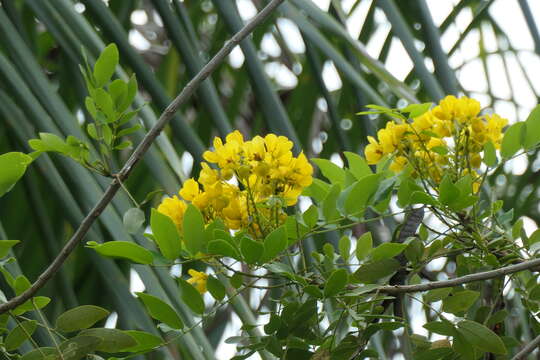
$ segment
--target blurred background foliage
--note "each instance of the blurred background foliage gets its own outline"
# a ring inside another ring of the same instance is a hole
[[[446,94],[465,94],[479,99],[489,112],[494,110],[513,121],[523,118],[537,102],[539,87],[534,75],[539,69],[540,36],[534,13],[538,5],[526,0],[397,1],[393,0],[288,0],[266,24],[258,28],[200,88],[192,102],[182,108],[126,184],[139,201],[158,188],[171,195],[196,169],[202,153],[214,137],[239,128],[246,136],[274,132],[292,138],[298,151],[342,163],[340,153],[345,150],[362,153],[366,139],[387,119],[354,115],[370,103],[400,108],[412,102],[438,101]],[[89,116],[84,110],[85,86],[78,67],[85,53],[91,63],[107,43],[115,42],[120,50],[121,67],[115,76],[126,79],[132,72],[138,76],[140,92],[135,103],[143,108],[138,119],[148,129],[171,100],[236,30],[266,4],[265,0],[85,0],[80,2],[68,0],[0,0],[0,152],[29,151],[27,141],[43,131],[86,138],[81,130]],[[18,263],[9,264],[15,273],[20,269],[33,280],[48,264],[100,196],[108,181],[59,156],[43,156],[11,193],[0,199],[0,238],[23,240],[16,252]],[[107,324],[156,332],[151,321],[129,291],[145,289],[169,301],[181,313],[188,325],[195,322],[176,294],[176,286],[165,268],[145,268],[107,260],[81,246],[43,292],[56,300],[45,310],[50,319],[76,304],[96,304],[117,312]],[[526,215],[529,228],[539,222],[538,193],[540,162],[535,152],[511,161],[501,172],[490,177],[491,188],[504,198],[506,207],[515,209],[516,215]],[[87,241],[127,240],[147,245],[143,237],[129,235],[122,226],[122,215],[131,205],[126,194],[119,194],[90,232]],[[239,325],[228,308],[182,339],[183,343],[196,342],[203,348],[199,358],[213,358],[213,350],[222,342],[224,331]],[[255,308],[267,296],[256,289],[245,298]],[[126,160],[130,150],[123,151],[116,160],[117,169]],[[145,133],[139,132],[132,139],[136,144]],[[170,354],[176,354],[178,349],[171,347]]]

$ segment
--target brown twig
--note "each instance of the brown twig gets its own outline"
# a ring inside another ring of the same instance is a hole
[[[493,270],[471,274],[470,274],[452,279],[437,281],[414,285],[398,285],[394,286],[388,285],[377,288],[377,291],[389,294],[393,294],[417,292],[426,291],[440,288],[453,287],[472,282],[486,280],[507,275],[521,271],[528,270],[540,266],[540,258],[524,261],[518,264],[503,267]]]
[[[532,352],[538,347],[540,347],[540,335],[534,339],[530,342],[511,359],[514,360],[521,360],[526,359],[528,355]]]
[[[255,17],[233,36],[183,89],[164,111],[156,123],[149,131],[134,151],[128,160],[112,181],[99,201],[83,220],[76,231],[57,256],[32,285],[32,286],[19,295],[0,305],[0,314],[15,308],[31,298],[35,293],[45,285],[60,268],[89,230],[91,226],[111,201],[120,187],[120,182],[126,180],[134,167],[140,160],[176,112],[194,93],[204,80],[210,76],[238,44],[246,37],[278,7],[284,0],[272,0],[267,6],[258,13]]]

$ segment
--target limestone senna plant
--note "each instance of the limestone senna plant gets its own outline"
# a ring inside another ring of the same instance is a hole
[[[525,122],[516,122],[504,131],[507,121],[496,114],[483,114],[475,99],[447,97],[436,106],[416,103],[400,110],[371,106],[371,111],[391,119],[365,149],[365,158],[346,151],[347,166],[341,167],[326,159],[311,159],[327,180],[314,178],[312,165],[302,153],[293,154],[291,140],[274,134],[247,139],[238,131],[214,140],[212,149],[206,151],[199,175],[185,182],[177,194],[165,198],[151,212],[148,248],[126,242],[87,243],[102,256],[125,259],[139,265],[167,267],[182,265],[183,275],[177,278],[180,298],[204,322],[250,288],[269,291],[270,301],[256,311],[268,319],[244,325],[241,335],[227,340],[238,344],[238,360],[259,351],[262,357],[344,359],[382,356],[384,351],[378,344],[378,332],[400,330],[398,350],[407,358],[430,359],[475,358],[516,354],[525,338],[512,332],[513,316],[504,309],[509,300],[503,290],[507,285],[522,296],[522,305],[532,332],[538,333],[537,317],[540,289],[533,271],[537,266],[538,231],[528,238],[521,225],[489,191],[485,178],[518,152],[533,150],[540,141],[540,108],[536,108]],[[152,352],[171,343],[192,330],[168,303],[149,293],[136,294],[154,320],[160,335],[133,330],[93,328],[109,311],[90,305],[78,307],[60,315],[53,325],[27,317],[31,312],[39,316],[51,299],[36,296],[2,316],[2,325],[12,320],[17,325],[2,338],[4,355],[13,359],[26,340],[31,340],[36,348],[23,354],[22,358],[80,358],[93,353],[127,357]],[[95,140],[106,147],[101,160],[91,161],[85,143],[44,136],[32,142],[38,151],[60,152],[105,175],[112,176],[108,155],[116,146],[112,140],[121,130],[107,122],[107,105],[101,106],[99,91],[89,94],[95,105],[96,126],[112,126],[110,139],[103,128],[88,131],[96,134]],[[2,173],[2,195],[16,182],[36,154],[9,153],[0,157],[8,172]],[[32,286],[23,275],[14,278],[4,266],[9,260],[8,250],[18,242],[5,240],[0,243],[4,260],[0,269],[16,295]],[[427,263],[442,257],[455,267],[455,280],[437,281],[426,269]],[[374,225],[399,213],[407,215],[390,239],[382,239]],[[409,309],[417,301],[425,311],[427,336],[414,333]],[[49,330],[54,348],[37,344],[32,336],[38,326]],[[89,80],[91,86],[102,88],[112,99],[113,87],[109,77],[104,83]],[[116,101],[115,119],[120,119],[125,110],[123,101]],[[301,194],[313,204],[303,211],[297,206]],[[340,240],[334,245],[324,241],[323,234],[337,234]],[[306,250],[303,240],[314,237],[318,248]],[[129,93],[129,82],[119,86]]]
[[[439,289],[437,284],[420,299],[415,297],[399,299],[400,285],[409,286],[411,293],[424,278],[432,280],[424,271],[426,264],[435,258],[447,257],[456,263],[458,275],[502,266],[501,271],[485,272],[490,279],[537,266],[533,259],[536,246],[521,231],[519,221],[511,227],[512,213],[501,211],[501,202],[483,201],[480,193],[487,171],[498,164],[496,149],[500,149],[504,159],[513,156],[520,146],[521,136],[502,137],[507,121],[495,114],[481,116],[479,103],[472,99],[449,96],[431,110],[431,104],[412,105],[400,110],[375,107],[376,112],[395,118],[372,139],[365,151],[367,160],[354,153],[345,153],[349,166],[343,169],[325,159],[313,159],[329,182],[311,178],[312,167],[303,155],[293,156],[290,141],[272,134],[247,140],[236,130],[224,139],[215,138],[213,149],[205,153],[198,179],[188,179],[177,195],[166,197],[151,215],[152,237],[164,257],[172,261],[182,257],[184,266],[195,260],[208,267],[188,270],[189,280],[179,280],[183,299],[195,313],[210,316],[224,303],[227,290],[221,279],[228,277],[239,292],[228,293],[229,299],[247,288],[282,289],[274,299],[279,305],[264,327],[266,335],[258,337],[246,335],[230,339],[239,342],[242,359],[262,349],[280,358],[358,358],[378,356],[371,339],[379,331],[404,329],[402,353],[408,358],[478,358],[485,354],[506,355],[520,343],[504,334],[504,323],[508,313],[500,305],[503,300],[501,279],[495,279],[488,290],[465,277]],[[438,224],[423,223],[417,232],[418,222],[411,230],[408,217],[390,241],[374,247],[371,232],[366,232],[352,242],[348,228],[373,222],[392,215],[388,204],[395,195],[402,213],[412,213],[413,206],[426,207],[429,215],[439,220]],[[434,341],[411,332],[407,309],[411,300],[420,302],[431,312],[424,328],[447,339]],[[308,237],[336,231],[342,234],[337,251],[328,242],[310,254],[311,265],[307,264],[302,243]],[[300,194],[311,197],[314,204],[302,213],[289,207],[296,204]],[[525,283],[515,278],[515,290],[524,294],[537,285],[532,274]],[[517,123],[512,127],[535,126],[538,120],[536,109],[526,123]],[[201,297],[207,290],[216,301],[208,311]],[[234,267],[237,262],[247,265],[247,272]],[[333,304],[333,311],[319,307],[326,302]],[[515,244],[516,237],[521,237],[526,246]],[[401,282],[392,281],[398,273],[402,273]],[[530,262],[530,267],[515,267],[520,263]],[[158,311],[146,302],[150,313]],[[260,280],[274,285],[257,285]],[[458,319],[450,322],[449,313]],[[369,164],[377,165],[374,173]],[[321,325],[324,318],[330,325]],[[537,139],[528,146],[536,146]],[[442,305],[431,305],[442,300]]]

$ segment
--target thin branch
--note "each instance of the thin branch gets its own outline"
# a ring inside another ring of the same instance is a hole
[[[272,0],[267,6],[258,13],[255,17],[233,36],[183,89],[164,111],[157,122],[149,131],[111,183],[99,201],[83,220],[78,228],[71,238],[49,266],[28,289],[21,294],[0,305],[0,314],[15,308],[31,298],[37,291],[45,285],[60,268],[71,253],[85,236],[91,226],[111,201],[120,187],[120,182],[126,180],[134,167],[140,160],[176,112],[194,93],[204,80],[212,74],[238,44],[245,38],[279,6],[284,0]]]
[[[540,346],[540,335],[539,335],[529,343],[511,359],[514,360],[521,360],[526,359],[528,355],[538,347]]]
[[[377,291],[383,292],[389,294],[393,294],[417,292],[426,291],[434,289],[458,286],[467,283],[491,279],[534,268],[540,266],[540,259],[536,259],[525,261],[521,263],[500,268],[493,270],[471,274],[452,279],[425,283],[416,285],[399,285],[394,286],[388,285],[377,288]]]

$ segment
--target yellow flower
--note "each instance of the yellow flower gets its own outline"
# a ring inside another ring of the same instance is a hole
[[[193,269],[189,269],[188,274],[192,277],[186,281],[194,286],[197,290],[199,293],[204,294],[207,290],[206,284],[207,284],[208,275],[205,273],[197,271]]]
[[[256,237],[265,235],[281,224],[283,218],[286,214],[283,207],[295,205],[303,189],[312,183],[313,167],[302,152],[296,157],[292,154],[293,143],[285,137],[269,134],[264,137],[257,136],[250,140],[245,140],[239,131],[235,131],[226,136],[224,141],[216,137],[213,142],[213,150],[204,152],[203,156],[206,161],[201,163],[201,171],[197,180],[189,178],[178,193],[186,202],[181,202],[185,209],[188,202],[200,209],[206,222],[220,218],[230,230],[244,230]],[[209,163],[216,164],[215,168],[210,167]],[[238,183],[230,181],[233,177]]]
[[[433,109],[433,115],[442,120],[456,121],[461,124],[468,123],[480,113],[480,103],[474,99],[466,97],[457,98],[452,95],[448,95]]]
[[[383,150],[380,144],[372,136],[368,136],[368,140],[369,144],[366,147],[364,153],[365,151],[365,156],[368,163],[368,164],[373,165],[378,163],[384,155]]]
[[[436,147],[446,147],[446,142],[445,144],[444,140],[438,138],[434,138],[432,137],[427,144],[426,148],[430,150]]]
[[[158,206],[157,211],[171,218],[179,230],[181,230],[183,221],[184,214],[187,207],[187,204],[176,196],[171,197],[173,198],[169,197],[164,198],[160,205]]]
[[[482,160],[479,154],[477,153],[476,153],[472,155],[470,159],[470,163],[471,167],[475,168],[479,168],[481,164],[481,160]]]
[[[199,185],[193,178],[191,178],[184,182],[182,189],[178,192],[182,197],[184,199],[188,201],[192,201],[200,194]]]
[[[430,130],[433,125],[435,120],[431,111],[428,111],[420,116],[413,119],[413,121],[411,125],[416,132],[420,133],[425,130]]]
[[[500,148],[501,143],[503,135],[502,129],[508,124],[508,119],[503,118],[496,114],[492,114],[494,115],[489,115],[485,116],[487,132],[487,136],[489,140],[491,140],[497,149]]]
[[[397,156],[392,162],[389,168],[392,172],[397,173],[403,170],[403,169],[407,164],[407,159],[403,156]]]
[[[203,185],[205,186],[209,186],[214,184],[220,180],[219,172],[217,170],[210,168],[210,167],[207,163],[203,162],[201,164],[202,169],[199,175],[198,182]]]

